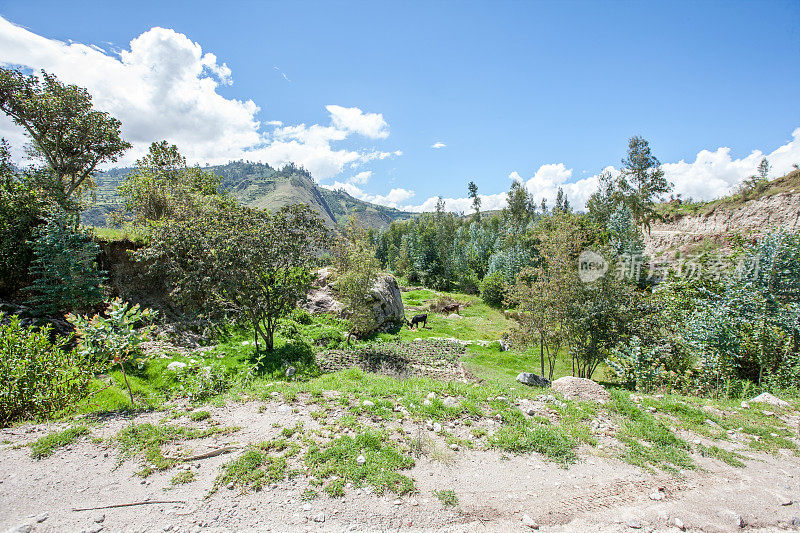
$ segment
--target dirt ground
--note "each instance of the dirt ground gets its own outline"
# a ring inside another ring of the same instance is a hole
[[[223,487],[208,497],[221,465],[235,456],[235,452],[192,462],[197,478],[191,483],[173,486],[170,481],[177,470],[155,473],[144,479],[134,474],[139,466],[134,459],[119,463],[118,451],[106,440],[131,422],[159,422],[168,414],[155,411],[130,418],[112,417],[91,426],[92,438],[103,437],[102,444],[85,437],[41,460],[32,459],[27,444],[66,424],[22,425],[0,431],[0,531],[72,532],[229,531],[431,531],[472,532],[517,531],[679,531],[800,530],[800,459],[792,454],[751,454],[744,468],[735,468],[713,458],[692,456],[699,467],[676,476],[661,471],[649,472],[587,448],[581,450],[579,461],[566,469],[537,455],[504,455],[497,451],[465,450],[419,456],[410,472],[419,492],[401,497],[353,488],[342,498],[331,498],[323,493],[317,500],[301,501],[301,492],[309,486],[303,475],[257,492],[243,493]],[[280,425],[288,427],[300,421],[313,430],[316,422],[303,405],[247,402],[206,408],[217,423],[242,427],[238,432],[181,443],[183,452],[199,453],[225,445],[245,444],[278,437]],[[444,507],[432,491],[452,489],[458,497],[458,507]],[[176,502],[81,511],[77,509],[148,501]],[[407,420],[402,427],[408,437],[427,430]],[[207,422],[190,422],[186,417],[169,422],[201,427]]]

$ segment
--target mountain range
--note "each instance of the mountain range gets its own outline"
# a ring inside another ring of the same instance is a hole
[[[203,167],[222,177],[222,188],[234,194],[243,205],[271,210],[290,204],[305,203],[317,212],[328,226],[334,226],[345,222],[348,216],[355,215],[366,227],[380,229],[387,228],[392,221],[410,218],[416,214],[356,199],[343,190],[333,190],[320,187],[306,169],[289,164],[280,169],[276,169],[267,164],[244,161],[232,161],[227,164]],[[84,224],[92,226],[106,226],[106,215],[121,206],[121,200],[116,191],[125,177],[133,168],[116,168],[100,173],[97,177],[96,202],[82,214]]]

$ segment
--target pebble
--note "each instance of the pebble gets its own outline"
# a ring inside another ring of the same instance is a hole
[[[313,518],[314,521],[320,523],[325,522],[325,518],[326,518],[324,513],[320,513],[316,515]]]
[[[459,445],[455,443],[454,443],[450,445],[451,450],[456,451],[456,452],[459,451]]]
[[[369,400],[364,400],[361,404],[365,407],[374,407],[375,405],[375,403]]]
[[[521,520],[523,525],[531,529],[538,529],[539,527],[538,523],[528,515],[524,513]]]
[[[427,396],[426,398],[429,400],[433,400],[436,398],[436,394],[434,392],[430,392]]]
[[[742,401],[741,403],[741,407],[746,409],[749,408],[749,403],[746,401]]]
[[[642,527],[641,523],[634,519],[632,519],[627,522],[628,527],[632,529],[641,529]]]
[[[36,521],[37,523],[41,523],[48,519],[49,515],[45,512],[37,516]]]
[[[684,524],[681,519],[677,518],[673,518],[671,522],[673,526],[681,530],[683,532],[686,528]]]
[[[356,460],[357,464],[362,465],[366,463],[366,459],[363,455],[359,455]]]
[[[433,424],[433,431],[436,433],[438,433],[442,431],[442,427],[440,423],[437,422]]]
[[[398,506],[402,504],[402,500],[398,499],[397,499],[392,503],[396,506]]]
[[[97,523],[101,523],[105,520],[105,516],[104,514],[100,514],[94,518],[94,522]]]
[[[654,492],[649,495],[650,500],[658,501],[663,500],[664,496],[665,495],[661,492]]]

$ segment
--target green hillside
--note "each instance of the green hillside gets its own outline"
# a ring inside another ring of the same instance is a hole
[[[307,171],[291,164],[277,170],[266,164],[241,161],[233,161],[223,165],[205,167],[222,177],[222,187],[231,192],[245,205],[269,210],[273,210],[289,204],[304,203],[312,207],[328,225],[333,226],[343,222],[351,214],[355,214],[367,227],[386,228],[392,221],[412,217],[412,213],[369,203],[355,198],[343,191],[329,190],[318,186]],[[87,225],[102,226],[106,224],[106,215],[121,206],[116,189],[131,169],[119,167],[102,173],[95,179],[98,183],[96,204],[84,212],[83,219]]]

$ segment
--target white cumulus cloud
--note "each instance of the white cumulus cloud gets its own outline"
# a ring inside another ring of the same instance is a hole
[[[438,141],[432,145],[431,144],[431,148],[436,149],[438,149],[443,148],[447,146],[446,144],[440,141]]]
[[[66,42],[43,37],[0,17],[0,64],[26,67],[35,71],[43,69],[58,76],[62,81],[84,87],[92,94],[95,106],[121,120],[123,137],[135,146],[121,162],[128,165],[147,151],[150,142],[165,139],[177,145],[190,162],[215,164],[240,159],[263,161],[275,166],[291,162],[305,166],[317,180],[329,179],[342,172],[345,167],[356,167],[372,160],[401,155],[401,151],[385,152],[373,148],[339,149],[334,144],[353,135],[374,139],[385,139],[389,134],[388,125],[381,114],[364,112],[357,107],[327,106],[331,125],[285,125],[279,121],[268,121],[263,124],[256,117],[261,108],[252,100],[229,99],[219,92],[233,82],[231,69],[214,54],[203,50],[200,44],[171,29],[154,27],[133,39],[128,48],[114,54],[99,47],[70,41]],[[0,119],[0,135],[9,139],[20,154],[24,138],[19,128],[4,115]]]

